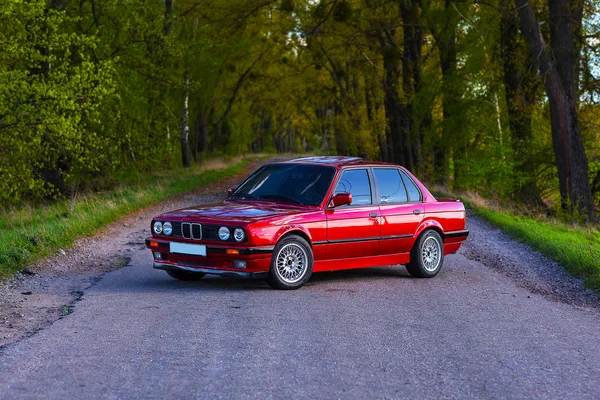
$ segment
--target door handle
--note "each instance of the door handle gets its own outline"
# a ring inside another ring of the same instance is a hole
[[[376,213],[370,213],[369,216],[369,218],[377,218],[378,216],[378,214]]]
[[[421,210],[413,210],[413,214],[418,215],[421,213]]]

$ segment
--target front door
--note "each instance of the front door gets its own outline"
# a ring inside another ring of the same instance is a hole
[[[379,208],[375,203],[373,187],[368,169],[364,168],[354,168],[343,171],[335,189],[334,194],[346,192],[352,194],[352,203],[348,205],[326,210],[327,222],[327,259],[333,259],[372,256],[376,255],[378,250],[380,230],[379,219]]]

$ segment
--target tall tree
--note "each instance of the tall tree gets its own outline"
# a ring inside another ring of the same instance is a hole
[[[406,129],[407,145],[405,150],[405,154],[408,162],[407,166],[411,169],[415,169],[422,164],[422,149],[423,133],[421,125],[414,122],[419,120],[415,114],[415,97],[421,88],[422,74],[422,65],[423,27],[420,18],[420,0],[400,0],[400,12],[403,24],[403,37],[402,74],[406,113],[406,121],[405,125]]]
[[[516,165],[516,169],[522,180],[516,191],[516,199],[535,206],[540,206],[544,204],[536,186],[535,166],[533,160],[532,135],[532,113],[536,103],[536,94],[539,80],[536,73],[530,67],[536,61],[529,56],[526,44],[519,33],[519,23],[517,11],[512,0],[501,0],[499,5],[500,17],[500,44],[507,111],[512,138],[512,148]]]
[[[551,41],[551,50],[547,47],[531,5],[527,0],[514,0],[518,10],[524,35],[527,41],[531,55],[536,58],[548,98],[550,108],[553,145],[557,163],[560,190],[563,207],[572,213],[576,210],[593,221],[595,213],[588,175],[587,161],[581,135],[577,107],[576,73],[575,42],[572,10],[574,0],[549,0]]]
[[[407,161],[405,155],[404,149],[406,146],[406,130],[403,125],[404,122],[402,106],[400,97],[401,69],[401,50],[396,40],[396,30],[391,27],[385,27],[377,31],[383,57],[383,67],[385,75],[383,86],[386,118],[388,125],[388,133],[387,137],[388,153],[391,161],[404,165]]]
[[[441,95],[443,120],[441,136],[435,145],[434,156],[434,168],[437,182],[448,184],[450,179],[450,161],[459,138],[455,131],[459,129],[456,119],[460,114],[460,91],[456,81],[458,56],[457,41],[457,31],[459,15],[452,0],[445,0],[443,11],[438,10],[438,17],[430,21],[430,29],[435,41],[438,52],[442,78],[442,91]]]

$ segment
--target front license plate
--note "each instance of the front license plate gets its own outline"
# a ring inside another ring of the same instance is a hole
[[[170,252],[173,253],[192,255],[206,256],[206,245],[194,244],[181,243],[175,242],[170,242]]]

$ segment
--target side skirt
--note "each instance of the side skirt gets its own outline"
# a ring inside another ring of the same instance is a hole
[[[350,269],[365,268],[390,265],[399,264],[407,264],[410,260],[410,253],[400,253],[402,254],[381,255],[362,257],[339,259],[332,259],[315,261],[314,263],[313,272],[320,272],[340,270]]]

